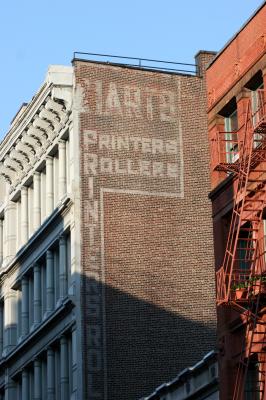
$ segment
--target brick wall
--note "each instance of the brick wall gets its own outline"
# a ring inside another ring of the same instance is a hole
[[[255,62],[261,58],[266,52],[266,9],[265,4],[247,25],[242,29],[225,49],[207,72],[208,107],[211,108],[226,94],[228,90],[240,80],[243,75],[245,75]]]
[[[246,116],[246,106],[250,95],[246,84],[260,71],[265,77],[266,53],[266,7],[265,2],[257,13],[236,36],[207,70],[207,90],[209,97],[208,105],[209,137],[213,144],[211,177],[213,190],[210,195],[213,207],[214,245],[216,270],[222,266],[225,253],[235,194],[238,186],[237,176],[231,173],[219,172],[214,170],[218,163],[225,159],[225,150],[220,154],[221,158],[218,157],[217,132],[221,132],[220,137],[223,141],[224,119],[219,113],[228,103],[231,99],[236,98],[238,117],[238,126],[241,127]],[[243,325],[243,317],[231,307],[219,306],[217,312],[217,338],[219,350],[219,360],[220,400],[227,400],[233,398],[233,394],[240,356],[243,344],[243,335],[245,331]],[[220,149],[224,149],[224,142],[220,141]]]
[[[85,399],[136,399],[149,393],[162,382],[172,378],[182,369],[194,363],[215,346],[215,328],[214,277],[211,208],[207,197],[210,189],[209,178],[209,159],[207,138],[205,84],[204,78],[153,72],[74,60],[76,84],[75,94],[79,116],[81,156],[81,219],[83,287],[83,357],[85,372]],[[203,69],[214,55],[200,52],[198,59]]]

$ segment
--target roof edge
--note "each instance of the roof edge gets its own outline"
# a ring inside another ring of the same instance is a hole
[[[266,4],[266,0],[263,1],[263,2],[244,23],[238,31],[231,37],[217,54],[214,58],[210,63],[207,68],[207,71],[212,65],[220,56],[233,41],[243,30],[249,23],[260,11]]]

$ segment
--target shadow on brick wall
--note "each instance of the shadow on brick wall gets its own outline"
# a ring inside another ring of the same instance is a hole
[[[96,396],[90,397],[91,392],[87,398],[103,398],[103,385],[107,391],[107,400],[135,400],[148,395],[157,387],[163,383],[172,379],[183,369],[193,365],[197,362],[208,352],[214,349],[216,341],[216,326],[205,324],[187,319],[176,313],[167,311],[148,302],[140,299],[109,286],[103,286],[92,279],[85,278],[86,292],[85,296],[92,295],[91,300],[99,301],[99,308],[88,301],[88,296],[85,300],[87,321],[84,334],[85,344],[85,350],[84,357],[85,363],[95,362],[95,357],[90,357],[89,352],[100,343],[95,336],[100,338],[100,334],[95,332],[95,327],[101,331],[101,347],[105,339],[106,357],[106,371],[104,380],[104,373],[99,364],[95,371],[91,373],[92,384],[88,386],[88,382],[84,382],[88,392],[92,390]],[[103,295],[106,300],[102,303]],[[104,304],[105,312],[101,305]],[[92,366],[87,368],[91,370]]]

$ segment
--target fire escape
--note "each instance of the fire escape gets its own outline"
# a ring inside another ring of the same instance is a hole
[[[264,223],[263,219],[266,206],[266,92],[259,89],[258,94],[259,103],[256,111],[252,110],[251,100],[247,104],[245,123],[237,132],[217,132],[217,137],[213,142],[218,162],[214,169],[229,174],[233,174],[235,178],[233,185],[234,189],[234,203],[223,264],[216,274],[217,294],[217,306],[230,307],[238,311],[241,315],[244,327],[243,344],[238,364],[238,369],[234,385],[233,400],[251,399],[256,400],[266,399],[266,257]],[[251,386],[248,382],[252,365],[257,366],[253,375],[253,381]]]

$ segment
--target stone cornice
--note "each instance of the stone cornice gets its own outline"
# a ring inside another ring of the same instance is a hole
[[[2,159],[5,154],[9,151],[10,146],[12,146],[13,142],[17,140],[29,122],[36,112],[39,107],[47,96],[51,91],[50,84],[49,86],[46,82],[40,89],[38,93],[34,96],[32,100],[27,106],[23,112],[16,120],[12,125],[10,129],[2,141],[0,145],[0,159]]]
[[[63,83],[52,83],[49,78],[25,109],[14,122],[10,130],[0,145],[0,174],[10,185],[10,192],[12,192],[22,179],[34,168],[34,164],[38,161],[52,142],[57,137],[68,122],[71,110],[72,86],[69,82]]]

